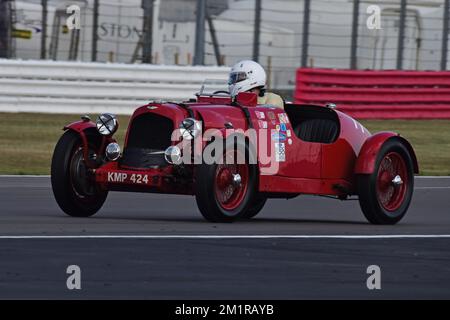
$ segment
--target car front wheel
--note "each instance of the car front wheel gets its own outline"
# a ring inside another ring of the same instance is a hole
[[[84,161],[83,150],[83,145],[80,136],[74,132],[68,129],[63,135],[58,142],[55,148],[52,160],[51,169],[51,183],[55,199],[59,206],[66,214],[76,217],[86,217],[91,216],[97,212],[102,206],[106,199],[108,192],[99,189],[95,182],[94,176],[90,172]],[[93,137],[87,136],[90,145],[88,154],[92,158],[96,158],[95,149],[92,144],[95,139]]]

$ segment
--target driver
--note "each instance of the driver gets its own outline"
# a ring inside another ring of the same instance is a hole
[[[284,101],[279,95],[272,93],[266,92],[265,86],[266,84],[266,73],[262,66],[257,62],[249,60],[243,60],[234,65],[231,69],[228,83],[231,96],[234,97],[240,92],[252,92],[257,94],[258,98],[258,104],[268,104],[284,109]]]

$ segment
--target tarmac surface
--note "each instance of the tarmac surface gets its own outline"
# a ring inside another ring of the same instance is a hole
[[[412,203],[407,214],[401,222],[394,226],[375,226],[367,223],[359,207],[358,201],[340,201],[320,197],[302,196],[289,200],[269,200],[262,212],[252,220],[225,224],[217,224],[205,222],[196,207],[195,197],[111,192],[103,209],[91,218],[74,218],[63,215],[54,200],[48,177],[25,177],[1,176],[0,181],[0,299],[24,298],[29,299],[107,299],[111,298],[162,299],[393,299],[419,298],[424,299],[450,298],[450,177],[421,177],[417,179]],[[78,265],[81,270],[81,290],[69,290],[65,283],[69,276],[66,272],[68,265]],[[368,290],[366,283],[368,277],[367,268],[372,264],[381,268],[381,290]]]

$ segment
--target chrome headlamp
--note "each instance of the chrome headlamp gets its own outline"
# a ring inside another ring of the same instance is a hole
[[[105,152],[107,158],[111,161],[117,161],[120,156],[121,150],[119,144],[112,142],[107,145]]]
[[[176,164],[174,165],[180,164],[182,159],[181,156],[181,150],[176,146],[170,146],[165,150],[164,155],[164,157],[167,163],[168,162],[170,164]]]
[[[192,118],[185,118],[180,124],[180,132],[183,138],[189,140],[196,138],[201,131],[202,127],[201,122],[196,120]]]
[[[99,116],[96,121],[97,130],[98,130],[100,134],[105,135],[111,135],[115,133],[118,127],[118,122],[116,116],[112,114],[108,113],[104,113]]]

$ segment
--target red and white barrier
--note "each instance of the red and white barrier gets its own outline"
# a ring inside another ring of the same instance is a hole
[[[338,109],[356,118],[365,119],[450,119],[450,72],[426,71],[401,71],[387,70],[379,71],[319,69],[301,68],[297,70],[296,88],[294,98],[296,103],[313,103],[324,104],[330,102],[336,103]]]

